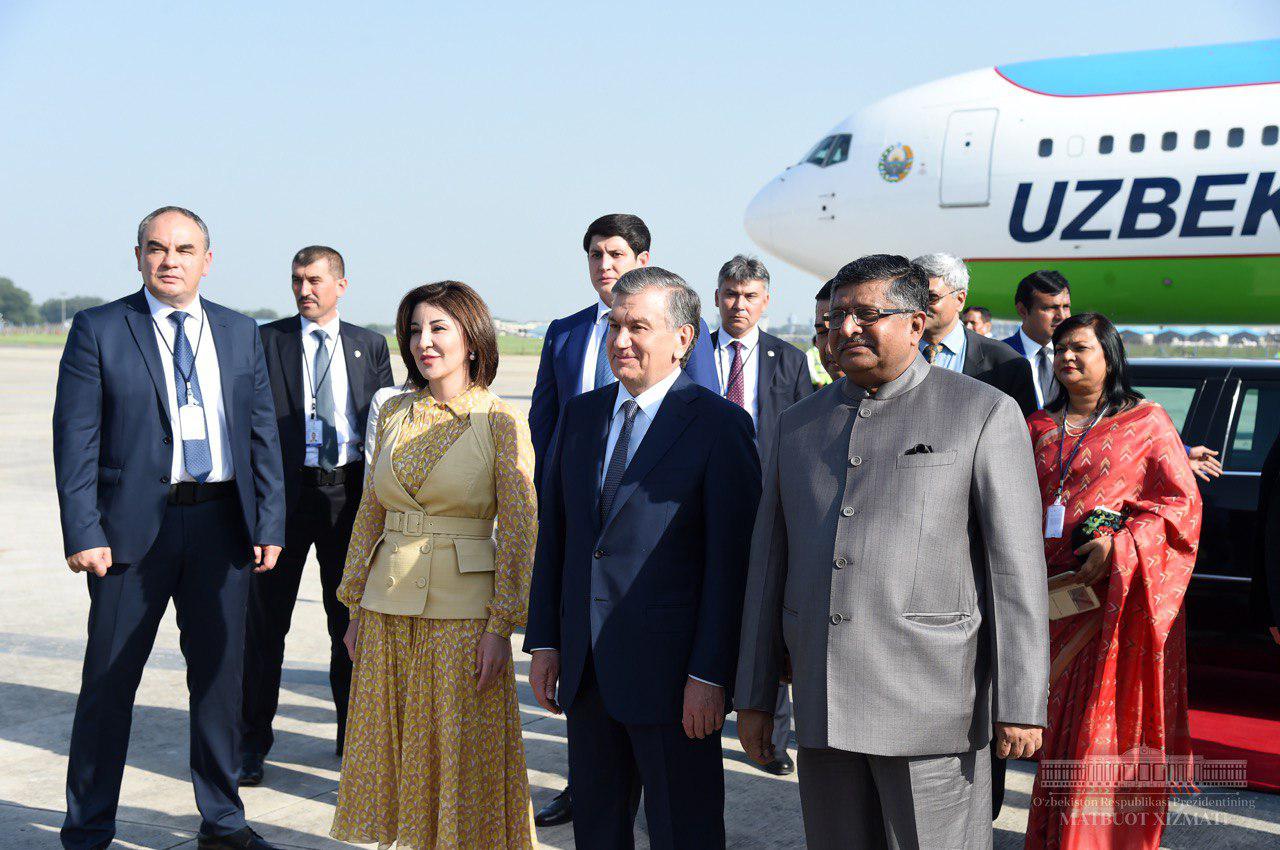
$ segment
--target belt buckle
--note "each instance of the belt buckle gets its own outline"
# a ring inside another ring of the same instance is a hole
[[[421,534],[423,527],[423,514],[414,512],[405,514],[404,529],[404,533],[411,536],[416,536]]]

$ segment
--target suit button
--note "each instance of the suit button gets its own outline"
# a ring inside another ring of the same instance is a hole
[[[836,559],[834,564],[836,569],[843,569],[848,563],[846,559],[842,557]]]
[[[858,417],[864,418],[868,418],[872,415],[870,409],[864,407],[859,409]]]
[[[835,613],[830,616],[830,621],[832,625],[838,625],[842,623],[845,619],[843,615],[839,613]]]
[[[420,553],[429,553],[431,550],[431,544],[428,542],[420,547]]]
[[[421,588],[425,588],[427,584],[427,580],[424,578],[419,578],[416,582],[417,587]]]
[[[606,553],[602,550],[596,550],[593,554],[594,559],[600,559],[604,557]]]
[[[850,466],[857,467],[861,465],[863,461],[860,456],[854,456],[850,458]]]
[[[165,435],[162,439],[162,443],[165,445],[170,445],[172,442],[171,438]]]
[[[163,476],[160,480],[161,483],[166,484],[170,483],[170,479],[169,476]]]
[[[393,554],[398,553],[399,549],[398,545],[393,545],[391,550]]]
[[[386,583],[387,587],[389,588],[393,587],[394,583],[394,578],[388,577]]]
[[[841,511],[842,515],[846,517],[850,517],[854,515],[856,509],[850,506],[846,506]]]

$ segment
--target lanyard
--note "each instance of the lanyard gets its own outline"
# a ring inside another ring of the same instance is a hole
[[[176,375],[182,378],[185,386],[187,401],[188,405],[195,403],[191,385],[193,377],[196,373],[196,366],[199,350],[202,343],[206,317],[205,311],[201,305],[201,320],[198,331],[196,344],[193,353],[191,369],[185,374],[178,365],[174,348],[169,344],[158,323],[153,315],[152,321],[166,348],[170,353]],[[181,398],[178,405],[181,406]]]
[[[725,350],[728,346],[724,348],[717,346],[715,361],[718,379],[721,387],[721,396],[728,391],[727,381],[730,376],[726,377],[723,366],[721,362],[721,354],[727,354],[732,358],[732,353]],[[745,386],[745,374],[748,365],[760,346],[760,341],[757,337],[757,342],[750,350],[746,356],[741,362],[741,369],[744,376],[744,388]]]
[[[315,418],[317,410],[316,402],[316,398],[318,387],[323,384],[324,379],[328,376],[337,353],[337,344],[335,339],[335,348],[318,380],[313,383],[308,358],[304,355],[303,360],[304,368],[311,391],[312,395],[311,402],[311,410],[312,418]],[[317,340],[317,346],[321,346],[325,344]]]
[[[1063,450],[1066,439],[1066,423],[1067,411],[1064,407],[1062,431],[1059,443],[1058,458],[1059,480],[1054,499],[1055,504],[1059,503],[1063,492],[1067,475],[1070,467],[1080,450],[1084,441],[1093,428],[1107,413],[1109,406],[1104,406],[1093,418],[1079,438],[1074,448],[1063,465]]]

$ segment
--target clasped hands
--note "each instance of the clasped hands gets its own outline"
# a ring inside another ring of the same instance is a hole
[[[683,698],[682,727],[689,738],[702,739],[721,729],[725,718],[724,688],[696,680],[690,677],[686,679]],[[553,714],[561,714],[562,708],[555,699],[560,669],[560,651],[549,649],[539,649],[532,653],[529,679],[535,698],[542,707]]]
[[[113,564],[111,548],[107,547],[95,547],[77,552],[66,559],[69,569],[74,573],[89,572],[100,578],[105,576]],[[254,545],[253,550],[255,567],[253,571],[258,574],[274,569],[282,547],[275,545]]]

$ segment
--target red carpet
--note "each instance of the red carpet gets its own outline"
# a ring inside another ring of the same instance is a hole
[[[1280,676],[1245,670],[1195,665],[1189,674],[1190,724],[1194,754],[1205,759],[1244,759],[1248,765],[1248,786],[1250,790],[1280,794]]]

